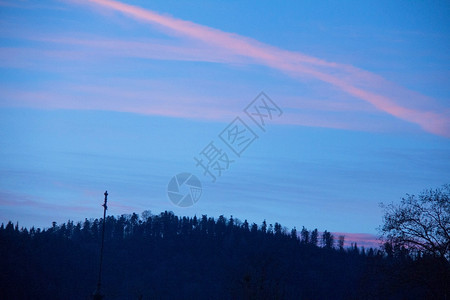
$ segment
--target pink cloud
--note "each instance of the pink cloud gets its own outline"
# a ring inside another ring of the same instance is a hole
[[[78,60],[95,61],[102,59],[114,57],[130,57],[147,59],[170,60],[195,61],[201,61],[217,63],[228,63],[241,64],[244,62],[243,58],[225,52],[190,44],[173,44],[162,41],[146,41],[136,42],[107,39],[102,40],[80,39],[47,38],[39,41],[51,43],[53,47],[73,47],[69,49],[54,49],[50,50],[46,49],[17,47],[4,47],[0,48],[0,57],[6,57],[9,59],[0,61],[0,66],[7,67],[20,67],[35,66],[34,62],[41,63],[40,59],[46,59],[68,61]]]
[[[116,56],[152,59],[194,61],[201,61],[221,63],[243,63],[244,59],[223,50],[204,47],[200,45],[192,43],[174,43],[173,41],[161,40],[155,40],[127,41],[115,39],[101,39],[97,38],[93,39],[85,38],[53,38],[43,37],[36,40],[40,41],[63,45],[83,47],[91,53],[101,56]]]
[[[58,212],[64,211],[71,212],[86,212],[91,211],[91,207],[83,206],[74,206],[64,205],[52,203],[47,203],[42,199],[37,199],[37,197],[25,194],[21,194],[6,192],[0,192],[0,206],[7,207],[25,208],[29,208]]]
[[[342,235],[346,238],[344,238],[345,243],[344,244],[344,248],[349,247],[350,247],[353,242],[353,244],[357,243],[358,247],[373,248],[379,248],[381,245],[381,243],[377,236],[373,234],[365,233],[349,233],[337,232],[333,232],[334,238],[335,236],[335,241],[337,241],[338,237]]]
[[[108,205],[108,207],[116,208],[123,213],[128,212],[128,213],[132,213],[138,211],[142,208],[141,207],[133,206],[131,206],[115,202],[110,202]]]
[[[66,84],[43,86],[39,91],[4,87],[0,87],[5,100],[0,100],[0,105],[11,107],[30,107],[40,109],[106,110],[147,115],[153,115],[202,120],[208,120],[228,122],[241,113],[242,105],[242,99],[218,95],[198,95],[184,92],[180,94],[177,89],[173,89],[171,84],[162,81],[144,80],[130,80],[117,79],[103,84],[89,85]],[[365,110],[352,102],[341,101],[337,107],[334,102],[304,98],[299,101],[295,101],[296,98],[286,98],[295,104],[294,111],[285,111],[283,117],[272,121],[277,124],[284,125],[292,125],[356,130],[364,130],[382,132],[387,131],[394,126],[398,126],[395,119],[378,122],[370,121],[361,116],[350,118],[342,118],[341,114],[347,111],[351,113]],[[324,118],[322,113],[328,110],[331,114]]]
[[[210,99],[206,97],[200,98],[187,96],[177,97],[177,94],[167,94],[163,92],[159,92],[137,91],[132,89],[116,88],[109,86],[67,86],[60,90],[51,90],[51,88],[41,91],[18,91],[14,89],[3,88],[3,97],[8,100],[0,101],[4,105],[11,107],[29,107],[41,109],[70,109],[107,110],[148,115],[168,116],[168,117],[210,120],[228,121],[236,116],[236,111],[227,109],[225,105],[220,106],[208,105]]]
[[[450,121],[448,109],[440,108],[432,110],[430,104],[421,96],[405,100],[406,92],[401,88],[396,88],[392,94],[392,83],[387,91],[379,84],[387,81],[374,74],[348,65],[330,62],[296,52],[288,51],[264,44],[252,39],[235,34],[226,32],[167,16],[161,15],[151,11],[134,6],[111,0],[90,0],[89,2],[98,6],[114,10],[139,21],[155,25],[178,36],[199,41],[221,50],[226,50],[233,55],[238,55],[250,59],[249,63],[257,63],[281,71],[290,76],[302,80],[306,77],[313,78],[332,85],[337,89],[374,106],[375,108],[402,120],[417,124],[428,132],[450,138]],[[414,108],[419,105],[420,109]]]

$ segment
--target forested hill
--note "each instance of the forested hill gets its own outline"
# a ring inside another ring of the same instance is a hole
[[[176,216],[168,211],[155,216],[145,211],[141,216],[134,214],[106,218],[102,289],[106,299],[444,299],[445,293],[450,294],[446,285],[450,281],[448,261],[427,256],[411,257],[406,248],[364,249],[335,243],[332,235],[327,232],[319,235],[317,230],[287,230],[278,223],[257,225],[221,216],[216,219],[205,216],[190,218]],[[55,224],[46,230],[21,228],[11,222],[0,227],[0,299],[89,299],[96,287],[98,273],[102,220],[95,219],[77,223],[70,221],[64,224]]]

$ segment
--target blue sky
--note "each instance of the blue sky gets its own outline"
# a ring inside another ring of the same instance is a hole
[[[110,214],[171,210],[180,215],[229,215],[259,223],[264,219],[290,227],[303,226],[336,232],[376,234],[376,228],[381,222],[380,202],[397,201],[408,192],[414,194],[449,182],[450,168],[450,20],[450,4],[445,1],[424,2],[394,1],[288,1],[276,4],[270,1],[143,1],[0,1],[0,200],[0,222],[16,221],[25,226],[49,226],[52,221],[62,222],[100,216],[103,193],[107,188],[110,195]],[[217,135],[238,115],[260,136],[239,158],[228,153],[235,161],[213,184],[195,164],[194,158],[212,141],[226,149]],[[203,196],[192,208],[178,208],[168,200],[166,189],[170,178],[179,172],[192,172],[203,182]],[[263,133],[242,111],[262,90],[283,110],[282,116],[272,119]]]

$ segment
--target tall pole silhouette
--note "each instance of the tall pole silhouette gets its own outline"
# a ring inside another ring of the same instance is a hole
[[[107,206],[107,198],[108,194],[105,190],[104,196],[105,196],[104,200],[104,204],[102,205],[104,209],[103,215],[102,236],[100,254],[100,262],[98,278],[97,287],[95,293],[94,291],[93,299],[95,300],[99,300],[103,299],[104,296],[102,295],[100,291],[101,287],[102,264],[103,260],[104,238],[105,230],[105,222]]]

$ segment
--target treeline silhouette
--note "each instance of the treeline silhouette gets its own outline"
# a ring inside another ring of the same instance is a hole
[[[135,214],[106,218],[102,290],[106,299],[444,299],[450,295],[448,285],[450,281],[448,261],[428,256],[409,254],[407,249],[387,246],[382,249],[364,249],[353,245],[345,248],[343,236],[337,239],[329,232],[318,233],[317,229],[309,231],[305,228],[288,230],[278,223],[256,225],[233,218],[191,217],[179,217],[167,211],[158,215],[145,211],[141,215]],[[21,228],[11,222],[0,226],[0,299],[89,299],[96,286],[98,272],[102,219],[87,220],[83,222],[56,224],[47,229]]]

